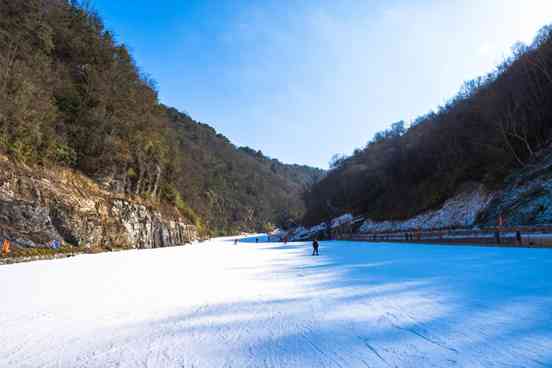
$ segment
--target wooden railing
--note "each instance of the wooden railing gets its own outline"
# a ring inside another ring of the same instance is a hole
[[[359,241],[388,242],[388,241],[399,242],[466,243],[488,244],[540,246],[548,246],[552,245],[552,225],[544,225],[542,226],[491,227],[474,229],[470,228],[438,229],[408,230],[349,234],[349,239]]]

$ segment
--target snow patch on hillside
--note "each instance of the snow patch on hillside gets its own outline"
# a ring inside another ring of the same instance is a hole
[[[331,224],[331,228],[335,228],[345,224],[350,223],[353,219],[353,218],[352,214],[348,213],[345,214],[336,218],[332,219]]]
[[[299,227],[292,232],[289,237],[289,240],[293,241],[297,241],[309,239],[313,238],[320,235],[328,230],[328,225],[332,229],[334,229],[345,224],[350,223],[353,219],[353,214],[347,213],[333,219],[329,223],[321,223],[317,225],[308,228],[302,227],[304,226]]]
[[[291,241],[297,241],[309,239],[327,230],[327,224],[322,223],[309,228],[306,228],[302,226],[296,229],[290,234],[289,239]]]
[[[363,233],[393,231],[399,231],[419,229],[429,229],[455,227],[469,227],[474,226],[480,212],[486,208],[495,196],[495,193],[487,191],[481,184],[469,190],[462,191],[461,193],[446,201],[440,209],[426,212],[415,217],[404,221],[389,221],[377,222],[367,219],[360,228],[359,232]]]

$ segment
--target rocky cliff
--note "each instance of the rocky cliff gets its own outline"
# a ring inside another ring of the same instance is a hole
[[[154,248],[181,245],[197,239],[197,229],[178,214],[175,208],[152,203],[140,198],[132,198],[122,194],[109,191],[87,177],[68,169],[49,169],[16,164],[4,156],[0,156],[0,238],[8,238],[16,245],[30,247],[40,247],[55,239],[62,240],[71,245],[88,248],[92,247],[115,248]]]
[[[504,188],[489,204],[479,216],[478,223],[483,226],[495,226],[498,217],[502,215],[504,225],[509,226],[526,225],[547,225],[552,224],[552,146],[538,153],[533,161],[524,168],[516,171],[506,179]]]

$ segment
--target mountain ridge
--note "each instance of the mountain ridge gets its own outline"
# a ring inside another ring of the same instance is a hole
[[[358,149],[349,157],[336,157],[328,174],[306,193],[307,212],[302,222],[309,227],[344,213],[351,213],[379,221],[407,220],[427,211],[436,210],[456,194],[461,186],[469,182],[479,182],[492,192],[507,186],[505,179],[516,170],[532,165],[539,152],[546,148],[552,140],[552,33],[552,24],[540,30],[531,45],[516,44],[511,55],[492,72],[482,77],[466,82],[456,96],[438,109],[416,119],[408,128],[403,121],[392,124],[390,129],[378,133],[365,146]]]
[[[0,74],[0,152],[14,162],[34,166],[70,168],[94,180],[112,192],[141,197],[160,206],[172,205],[205,236],[267,230],[296,221],[303,215],[305,207],[300,194],[311,178],[316,180],[324,174],[320,169],[282,164],[263,156],[254,157],[241,150],[213,128],[160,103],[155,82],[139,70],[127,47],[117,41],[112,31],[106,29],[99,14],[77,1],[59,0],[39,0],[17,1],[0,0],[0,69],[5,72]]]

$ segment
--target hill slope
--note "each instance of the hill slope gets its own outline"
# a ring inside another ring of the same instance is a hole
[[[304,208],[300,195],[304,185],[317,180],[324,172],[311,168],[285,165],[262,156],[251,156],[247,150],[239,149],[209,126],[195,122],[187,116],[159,103],[155,83],[139,71],[126,47],[116,41],[112,33],[105,28],[99,15],[69,0],[36,0],[20,1],[0,0],[0,151],[14,161],[30,165],[72,168],[100,183],[112,192],[141,197],[153,203],[173,205],[201,230],[213,233],[226,233],[241,230],[261,230],[270,225],[292,221],[302,215]]]
[[[249,229],[264,230],[263,226],[270,223],[284,226],[299,219],[304,212],[304,206],[301,196],[302,192],[319,180],[324,174],[323,170],[297,165],[287,165],[265,156],[260,152],[246,147],[237,148],[225,137],[206,124],[196,122],[188,116],[168,107],[169,127],[172,144],[175,148],[174,163],[175,172],[174,183],[179,192],[207,223],[210,227],[226,233]]]
[[[552,36],[552,27],[544,27],[531,46],[516,45],[513,55],[489,75],[466,83],[458,95],[437,111],[418,118],[408,130],[403,122],[393,124],[391,129],[377,134],[364,148],[356,150],[352,156],[336,160],[329,174],[306,194],[307,213],[304,219],[305,224],[312,225],[345,212],[364,215],[373,220],[404,220],[421,213],[441,207],[445,201],[458,193],[462,186],[472,182],[481,183],[489,190],[499,190],[507,184],[503,180],[515,170],[532,165],[539,151],[546,147],[552,139]]]

